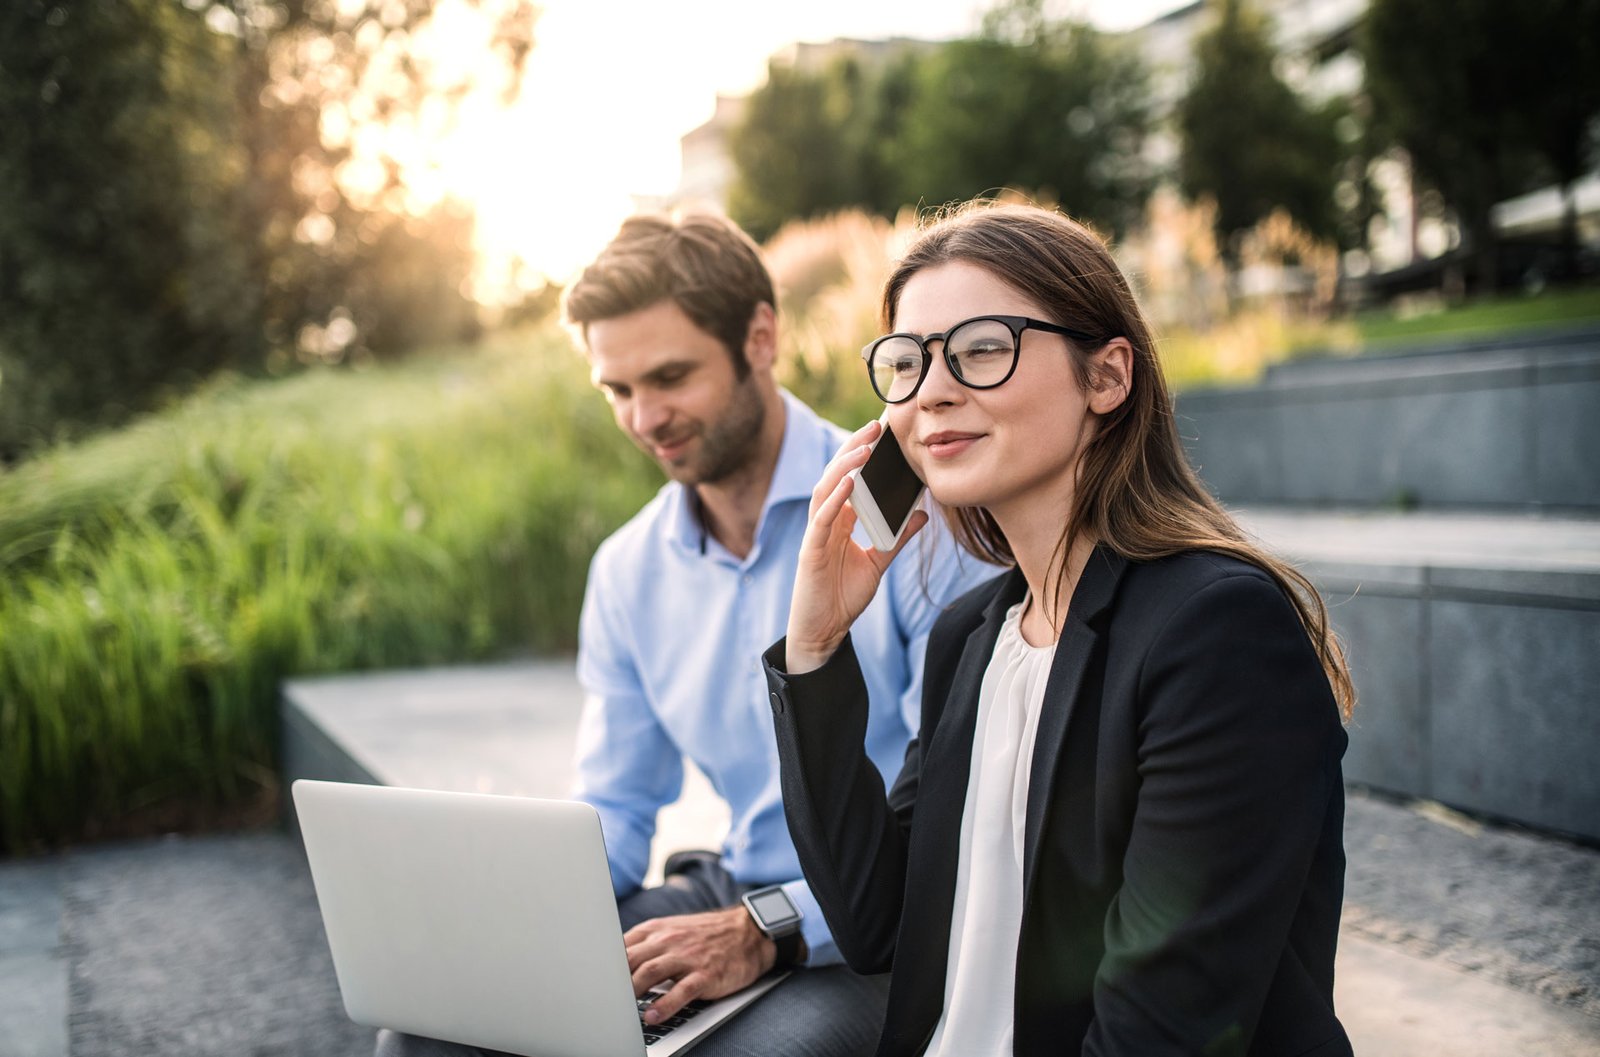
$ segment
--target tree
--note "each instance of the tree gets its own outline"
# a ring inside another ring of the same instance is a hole
[[[1265,19],[1244,0],[1220,0],[1216,24],[1195,42],[1194,78],[1175,115],[1180,137],[1179,177],[1184,192],[1193,199],[1207,197],[1216,201],[1216,232],[1224,257],[1236,263],[1238,237],[1280,208],[1311,235],[1333,241],[1340,227],[1333,194],[1344,152],[1335,128],[1340,111],[1333,107],[1314,108],[1303,101],[1279,76],[1273,67],[1277,57]]]
[[[359,4],[120,0],[116,3],[19,0],[0,15],[0,282],[0,461],[17,457],[67,429],[112,423],[225,366],[255,370],[302,355],[333,359],[353,351],[388,352],[443,334],[465,335],[475,320],[459,288],[471,260],[458,211],[418,209],[406,201],[400,169],[390,158],[359,158],[350,142],[330,133],[343,124],[413,121],[424,104],[458,97],[408,46],[432,15],[432,0],[380,0]],[[491,46],[504,60],[511,88],[531,45],[531,8],[525,0],[476,0],[493,29]],[[379,174],[364,188],[347,176],[358,161]]]
[[[1406,151],[1418,177],[1438,190],[1457,216],[1473,259],[1476,282],[1481,290],[1493,290],[1499,279],[1499,239],[1490,211],[1498,202],[1536,186],[1540,176],[1533,146],[1552,162],[1566,184],[1582,169],[1584,135],[1595,117],[1594,3],[1545,1],[1513,4],[1492,0],[1464,0],[1443,6],[1416,0],[1373,0],[1366,22],[1363,42],[1368,89],[1390,139]]]
[[[767,82],[750,96],[743,120],[731,136],[730,151],[737,175],[729,195],[729,215],[759,241],[769,238],[786,220],[807,218],[849,206],[867,205],[867,192],[858,145],[862,138],[853,131],[863,91],[863,74],[856,61],[844,57],[817,75],[785,63],[769,63]]]
[[[1518,49],[1518,56],[1531,61],[1523,76],[1508,87],[1525,96],[1521,105],[1523,142],[1547,162],[1561,190],[1563,207],[1561,224],[1562,274],[1569,278],[1578,275],[1578,239],[1576,205],[1572,186],[1589,170],[1600,142],[1600,28],[1600,0],[1525,0],[1521,25],[1524,41],[1503,43],[1504,47]]]
[[[1135,55],[1081,22],[1048,20],[1039,0],[1014,0],[991,12],[979,37],[951,42],[922,62],[916,72],[916,93],[904,120],[904,134],[890,149],[903,203],[941,204],[1008,187],[1059,203],[1067,212],[1119,233],[1137,220],[1153,184],[1153,173],[1142,152],[1150,121],[1147,78]]]
[[[906,205],[939,204],[1009,187],[1058,203],[1075,215],[1117,232],[1137,221],[1154,181],[1142,150],[1149,123],[1147,78],[1133,53],[1084,25],[1045,18],[1042,0],[1012,0],[988,15],[982,35],[920,51],[908,49],[877,64],[841,59],[817,74],[775,63],[765,86],[752,95],[743,123],[731,139],[736,178],[730,197],[730,214],[760,239],[785,222],[858,205],[889,217]]]
[[[15,452],[55,421],[87,418],[110,402],[137,405],[162,385],[250,357],[251,299],[234,297],[250,268],[231,207],[240,188],[241,159],[229,150],[233,72],[226,47],[193,12],[162,0],[130,0],[116,4],[49,5],[26,2],[6,13],[10,26],[0,39],[0,211],[0,453]]]

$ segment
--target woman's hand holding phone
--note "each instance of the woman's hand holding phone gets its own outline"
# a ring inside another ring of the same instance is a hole
[[[927,523],[928,513],[918,509],[895,549],[887,552],[861,547],[851,538],[857,517],[847,502],[856,482],[849,473],[863,465],[882,426],[875,420],[855,432],[825,469],[813,491],[807,529],[801,545],[789,620],[785,662],[789,674],[799,674],[818,668],[827,661],[842,642],[851,625],[871,601],[886,569],[905,545]]]

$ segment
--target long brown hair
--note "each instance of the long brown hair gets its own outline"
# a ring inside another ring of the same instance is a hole
[[[1198,548],[1230,555],[1260,568],[1276,582],[1292,604],[1313,645],[1346,720],[1356,699],[1343,651],[1329,623],[1326,606],[1308,578],[1254,543],[1200,483],[1180,443],[1168,390],[1149,327],[1127,281],[1098,235],[1058,212],[1033,206],[979,200],[942,211],[925,227],[887,281],[881,306],[886,330],[893,330],[897,305],[906,283],[919,269],[959,260],[987,269],[1047,311],[1054,323],[1104,339],[1125,337],[1133,349],[1131,383],[1122,404],[1101,419],[1098,431],[1083,451],[1071,509],[1051,564],[1057,595],[1065,586],[1067,560],[1074,542],[1086,533],[1130,560],[1147,561]],[[983,559],[1003,566],[1016,563],[1009,544],[987,508],[946,508],[953,534],[963,547]],[[1089,390],[1109,383],[1093,374],[1090,351],[1070,343],[1078,384]]]

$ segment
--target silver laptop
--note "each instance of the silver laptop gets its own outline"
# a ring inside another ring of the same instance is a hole
[[[345,1008],[356,1023],[536,1057],[654,1057],[685,1051],[783,978],[773,974],[731,997],[687,1008],[658,1039],[646,1035],[632,987],[597,814],[584,803],[299,780],[292,785],[295,806]]]

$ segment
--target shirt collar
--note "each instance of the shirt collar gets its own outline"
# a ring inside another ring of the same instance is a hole
[[[770,510],[778,504],[799,500],[810,501],[811,493],[838,444],[829,425],[807,406],[786,390],[779,389],[785,408],[785,427],[779,455],[757,526],[757,547]],[[676,482],[669,482],[672,538],[685,552],[704,555],[709,543],[700,514],[700,502],[693,489]]]

